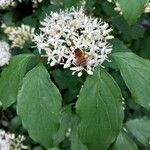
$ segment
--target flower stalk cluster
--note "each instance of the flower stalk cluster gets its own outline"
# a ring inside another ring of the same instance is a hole
[[[149,0],[145,7],[144,12],[146,13],[150,13],[150,2]]]
[[[19,3],[23,2],[23,0],[0,0],[0,9],[6,9],[10,7],[14,7]],[[31,0],[33,4],[32,7],[35,8],[39,5],[38,4],[42,2],[44,0]]]
[[[0,150],[20,150],[27,149],[27,146],[24,145],[23,142],[25,139],[25,137],[21,135],[20,134],[17,138],[15,135],[16,134],[7,133],[3,130],[1,128],[0,133]]]
[[[30,26],[22,24],[21,27],[11,27],[3,25],[4,29],[4,33],[7,34],[9,40],[12,42],[11,47],[11,48],[20,47],[18,48],[23,48],[24,44],[27,42],[32,40],[32,36],[34,32],[35,29],[30,27]]]
[[[8,7],[12,7],[16,5],[16,4],[15,0],[0,0],[0,9],[7,9]]]
[[[0,41],[0,67],[5,66],[3,65],[9,64],[9,62],[11,55],[10,51],[10,47],[8,43],[4,41]]]

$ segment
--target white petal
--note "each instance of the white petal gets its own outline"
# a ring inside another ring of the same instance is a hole
[[[66,68],[70,67],[70,64],[64,64],[64,67],[62,68]]]
[[[79,69],[76,67],[72,67],[69,69],[75,71]]]
[[[87,70],[87,72],[89,75],[93,75],[93,72],[91,70]]]
[[[79,72],[78,75],[78,77],[81,77],[82,76],[82,72]]]
[[[50,66],[55,66],[56,63],[53,61],[50,63]]]

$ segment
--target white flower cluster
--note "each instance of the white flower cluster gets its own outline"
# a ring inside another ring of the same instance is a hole
[[[0,9],[5,9],[11,6],[15,6],[15,4],[16,4],[14,0],[0,0]]]
[[[21,135],[20,135],[17,137],[15,137],[15,134],[6,133],[4,130],[0,130],[0,150],[20,150],[27,149],[27,146],[23,145],[23,143],[22,143],[25,139],[25,137]]]
[[[0,41],[0,67],[1,67],[9,63],[10,57],[11,57],[10,48],[9,44],[4,41]]]
[[[150,2],[149,0],[145,7],[144,12],[145,13],[150,13]]]
[[[14,48],[14,47],[18,47],[23,48],[24,44],[28,41],[31,41],[32,40],[32,36],[34,32],[35,29],[30,27],[30,26],[22,24],[21,27],[8,27],[4,25],[3,24],[4,29],[4,33],[7,34],[9,39],[12,43],[11,47]]]
[[[92,75],[94,70],[96,66],[100,65],[107,59],[107,55],[112,52],[112,47],[108,44],[107,40],[114,37],[108,34],[112,31],[108,24],[96,18],[90,17],[85,15],[83,7],[76,9],[73,7],[69,10],[57,12],[51,12],[50,16],[46,17],[43,22],[41,22],[42,27],[40,28],[41,32],[39,35],[34,35],[34,41],[41,55],[48,58],[48,62],[52,66],[59,64],[63,65],[65,69],[66,68],[70,67],[71,70],[73,70],[73,74],[78,71],[78,76],[82,76],[82,72],[84,69],[87,73]]]

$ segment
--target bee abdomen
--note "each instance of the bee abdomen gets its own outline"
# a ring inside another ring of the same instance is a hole
[[[87,61],[84,57],[84,59],[77,60],[76,63],[77,66],[81,66],[85,67],[87,65]]]

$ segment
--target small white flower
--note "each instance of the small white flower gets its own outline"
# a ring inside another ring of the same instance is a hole
[[[60,10],[60,12],[52,12],[49,16],[47,15],[45,19],[41,23],[42,27],[40,28],[41,32],[39,35],[34,35],[34,42],[36,43],[36,47],[39,49],[39,53],[44,57],[48,57],[48,62],[50,65],[61,64],[65,68],[69,67],[73,72],[73,74],[77,72],[80,77],[84,69],[89,75],[92,75],[94,70],[97,66],[102,64],[104,61],[108,59],[107,55],[111,53],[112,49],[112,46],[108,44],[107,40],[114,37],[109,34],[112,30],[107,23],[103,22],[103,21],[96,18],[90,17],[85,15],[83,7],[76,9],[73,7],[69,10],[64,11]],[[82,54],[82,58],[77,58],[75,52],[77,48]],[[77,59],[79,59],[78,64]]]
[[[145,13],[150,13],[150,2],[149,0],[145,7],[144,12]]]
[[[114,1],[115,0],[106,0],[110,3],[113,3],[115,6],[114,10],[117,12],[119,12],[120,15],[122,15],[122,10],[121,12],[120,4],[119,3]]]
[[[112,0],[106,0],[110,3],[112,3]]]
[[[0,9],[5,9],[11,6],[15,6],[16,3],[15,0],[0,0]]]
[[[15,137],[15,134],[6,133],[4,130],[0,129],[0,150],[20,150],[27,149],[27,146],[23,145],[23,143],[22,143],[25,139],[25,137],[21,135],[20,135],[17,137]]]
[[[11,58],[10,48],[9,44],[4,41],[0,41],[0,67],[5,66],[3,65],[9,64],[10,56]]]
[[[127,129],[124,127],[123,126],[123,130],[127,133],[128,133]]]
[[[87,70],[87,72],[89,75],[93,75],[93,72],[91,70]]]
[[[4,25],[3,26],[5,35],[6,34],[7,34],[9,39],[12,43],[11,47],[14,48],[14,47],[18,47],[23,48],[23,47],[25,43],[25,42],[30,41],[31,41],[33,33],[34,33],[34,28],[31,28],[30,26],[22,24],[21,27],[8,27]]]
[[[69,128],[66,133],[66,137],[69,137],[71,132],[71,128]]]
[[[113,9],[116,11],[120,13],[121,14],[122,14],[121,7],[120,9],[120,5],[117,1],[115,4],[117,6]]]

